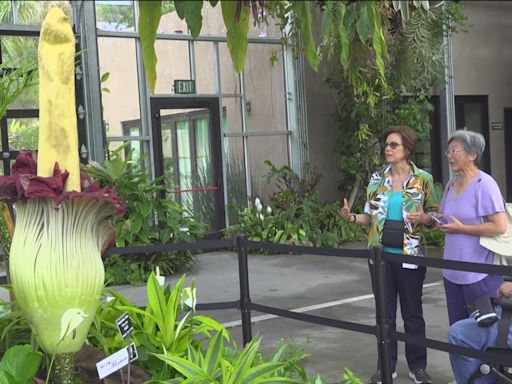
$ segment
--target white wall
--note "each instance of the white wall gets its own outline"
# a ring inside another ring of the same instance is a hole
[[[463,1],[461,3],[463,13],[468,17],[466,32],[456,34],[453,39],[454,79],[455,95],[488,95],[489,109],[489,129],[490,143],[486,143],[490,148],[491,166],[491,173],[499,184],[503,194],[505,194],[506,188],[505,154],[504,131],[491,130],[491,122],[504,122],[503,108],[512,107],[512,3],[505,1]]]

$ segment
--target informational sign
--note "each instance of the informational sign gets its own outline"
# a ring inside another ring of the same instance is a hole
[[[196,93],[196,89],[195,80],[174,80],[174,92],[177,94],[192,94]]]
[[[128,313],[124,312],[121,316],[116,319],[116,323],[119,331],[123,339],[125,339],[132,333],[134,329],[130,318],[129,317]]]
[[[124,367],[138,358],[138,353],[135,344],[131,343],[129,346],[122,349],[116,352],[102,360],[96,364],[99,378],[102,379],[119,370]]]
[[[98,374],[100,379],[106,377],[120,369],[129,364],[130,360],[129,355],[128,348],[123,348],[102,360],[96,364]]]
[[[503,130],[504,128],[504,123],[502,122],[491,122],[491,129],[494,130]]]

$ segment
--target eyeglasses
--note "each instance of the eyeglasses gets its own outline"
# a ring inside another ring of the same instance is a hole
[[[463,149],[447,149],[449,150],[445,151],[445,155],[447,156],[452,155],[452,156],[460,152],[462,152],[465,150]]]
[[[387,143],[387,142],[382,145],[384,145],[384,149],[386,149],[388,146],[393,150],[402,145],[403,144],[395,142],[391,142]]]

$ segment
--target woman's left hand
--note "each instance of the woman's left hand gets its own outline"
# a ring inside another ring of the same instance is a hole
[[[454,217],[450,215],[448,223],[438,225],[438,229],[445,233],[464,233],[463,228],[464,230],[465,226],[461,221]]]
[[[431,225],[433,221],[432,217],[428,214],[425,213],[421,207],[418,212],[412,213],[407,214],[406,218],[410,223],[414,224]]]

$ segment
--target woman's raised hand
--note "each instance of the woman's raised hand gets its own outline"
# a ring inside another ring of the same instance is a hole
[[[343,220],[349,221],[349,220],[351,216],[350,208],[348,204],[348,202],[346,198],[344,198],[344,204],[342,208],[341,209],[341,216],[345,219]]]

